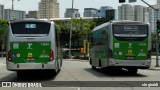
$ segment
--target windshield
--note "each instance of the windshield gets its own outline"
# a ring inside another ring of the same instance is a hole
[[[34,35],[32,36],[37,35],[45,35],[49,34],[50,28],[50,23],[42,22],[18,22],[14,23],[11,23],[12,34],[13,33],[15,35],[20,35],[24,36],[25,34],[25,36],[30,35]]]
[[[146,25],[113,25],[113,30],[114,36],[123,37],[146,37],[148,32],[148,26]]]

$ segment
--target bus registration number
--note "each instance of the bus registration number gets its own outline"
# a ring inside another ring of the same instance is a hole
[[[134,58],[134,56],[127,56],[126,59],[129,60],[133,60]]]

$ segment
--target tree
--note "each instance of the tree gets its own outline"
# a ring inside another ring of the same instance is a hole
[[[6,32],[8,31],[6,31],[8,27],[8,23],[7,25],[8,21],[6,20],[0,20],[0,48],[2,51],[2,45],[4,47],[5,46],[5,42],[6,38],[5,39],[6,36]]]
[[[74,19],[73,20],[72,38],[72,47],[78,48],[76,47],[82,47],[83,45],[83,40],[85,40],[89,41],[89,38],[94,27],[106,22],[110,20],[109,19],[103,18],[96,18],[92,20],[83,19],[81,18],[79,19],[76,18]],[[61,42],[62,46],[69,47],[68,44],[69,46],[69,42],[70,28],[71,20],[68,20],[64,21],[57,21],[55,22],[57,26],[59,31],[60,31]]]
[[[7,25],[8,21],[6,20],[0,20],[0,34],[1,40],[2,38],[3,40],[6,35],[6,30],[8,27],[8,23]]]

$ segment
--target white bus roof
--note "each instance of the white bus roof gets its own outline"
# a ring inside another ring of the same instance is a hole
[[[129,23],[142,24],[150,24],[147,22],[136,21],[128,20],[112,20],[114,21],[107,22],[100,25],[94,28],[93,31],[95,31],[106,26],[107,25],[111,24],[110,23],[114,24],[118,24]]]

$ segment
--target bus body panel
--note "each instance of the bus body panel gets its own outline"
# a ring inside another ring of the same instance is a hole
[[[114,46],[113,51],[113,56],[115,60],[120,60],[118,59],[125,60],[145,60],[147,59],[148,47],[148,39],[146,39],[142,41],[127,41],[129,42],[123,41],[119,41],[114,38],[113,41],[113,48]]]
[[[49,62],[50,57],[51,43],[52,42],[11,42],[10,45],[10,50],[13,54],[12,55],[12,62],[15,63],[42,63]]]
[[[99,30],[98,30],[94,32],[93,33],[93,39],[94,45],[92,45],[92,49],[90,51],[90,57],[92,57],[91,59],[93,60],[92,65],[98,67],[99,67],[101,63],[101,66],[104,66],[109,63],[108,62],[106,59],[108,58],[108,54],[109,40],[109,31],[110,31],[109,27],[110,29],[109,25],[106,27],[104,27]]]
[[[135,67],[141,69],[148,69],[149,68],[151,64],[151,60],[116,60],[112,58],[110,58],[109,62],[110,60],[109,65],[111,67],[115,66],[116,67]]]
[[[7,52],[10,51],[12,55],[12,57],[11,55],[12,61],[7,60],[7,58],[6,57],[7,69],[10,70],[16,71],[19,70],[36,70],[49,69],[53,69],[57,71],[61,68],[61,64],[62,60],[61,53],[60,43],[56,42],[57,41],[56,38],[55,25],[53,22],[49,22],[50,24],[50,29],[48,35],[45,35],[43,36],[39,34],[39,36],[27,36],[19,34],[13,34],[11,26],[9,28],[7,40]],[[53,60],[50,60],[50,55],[51,49],[53,52],[53,56],[54,56]],[[39,20],[36,20],[36,22],[39,22]],[[26,20],[23,21],[27,23],[28,21],[24,21]],[[32,20],[29,20],[30,23]],[[35,21],[33,20],[33,24]],[[7,56],[8,58],[8,53]],[[43,24],[43,21],[42,22]]]

